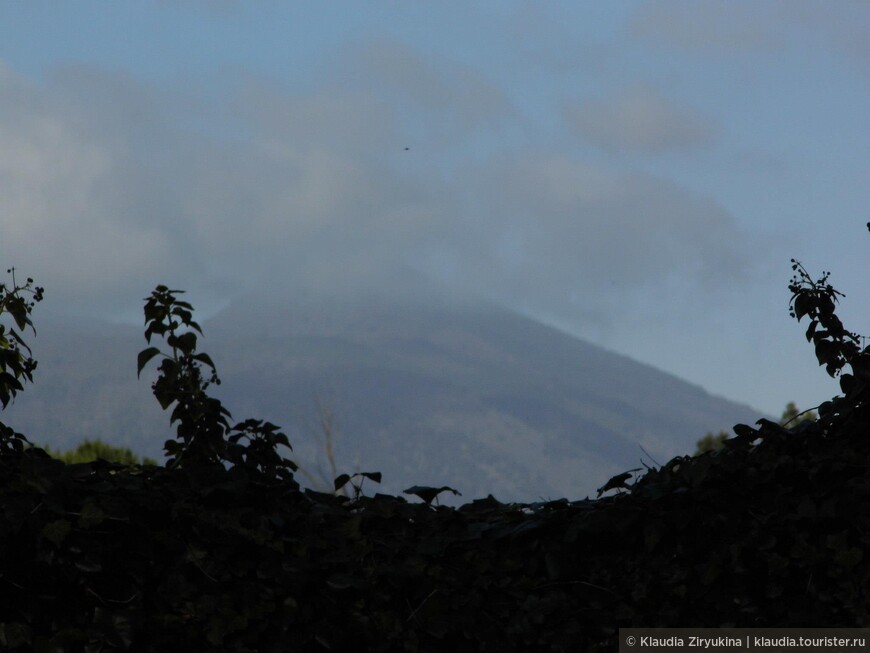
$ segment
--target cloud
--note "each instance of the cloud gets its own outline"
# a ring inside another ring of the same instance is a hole
[[[0,213],[0,257],[50,289],[47,295],[74,293],[85,303],[117,288],[132,289],[125,281],[142,276],[149,269],[167,265],[173,254],[171,235],[143,217],[148,205],[132,210],[119,182],[131,171],[129,150],[134,144],[122,132],[130,117],[125,115],[124,90],[107,78],[98,80],[79,77],[74,95],[63,84],[78,73],[72,70],[47,88],[41,88],[4,67],[0,71],[0,185],[4,188],[3,209]],[[101,92],[90,96],[88,85]]]
[[[687,107],[681,107],[650,88],[634,88],[604,100],[592,100],[567,104],[563,108],[563,117],[569,127],[581,140],[608,150],[653,153],[702,147],[711,144],[716,132],[715,126],[699,112]]]
[[[396,115],[401,119],[423,121],[435,138],[454,140],[465,137],[474,130],[496,128],[505,117],[511,115],[512,108],[506,94],[487,78],[470,67],[443,60],[435,62],[423,57],[421,52],[397,40],[382,38],[348,46],[340,50],[334,63],[335,73],[344,88],[362,89],[381,98],[392,105],[405,108]]]
[[[780,47],[783,42],[783,34],[769,28],[774,23],[772,14],[779,13],[782,20],[782,5],[755,1],[751,6],[722,2],[699,3],[688,0],[662,0],[642,5],[629,19],[629,30],[631,35],[674,48],[692,52],[705,51],[768,51]]]
[[[176,113],[183,104],[165,90],[146,87],[124,76],[76,66],[56,72],[43,87],[4,68],[0,72],[0,180],[5,190],[0,218],[0,259],[34,278],[48,289],[46,298],[82,313],[139,310],[139,298],[161,282],[219,299],[266,283],[339,288],[381,283],[383,271],[395,268],[408,254],[408,247],[425,237],[430,212],[425,185],[407,180],[389,158],[404,153],[392,116],[395,109],[372,93],[325,87],[300,95],[248,82],[223,99],[238,110],[228,123],[201,133],[186,126],[207,124],[211,117]]]
[[[859,65],[866,64],[870,54],[866,26],[870,17],[870,6],[861,2],[838,2],[836,11],[832,11],[830,5],[812,0],[790,0],[787,6],[777,0],[757,0],[751,3],[719,2],[700,3],[689,0],[659,0],[641,5],[629,18],[628,27],[630,35],[665,47],[695,54],[727,55],[742,54],[776,54],[788,48],[804,52],[816,48],[839,50]]]
[[[145,86],[125,77],[84,68],[60,70],[44,86],[0,70],[0,183],[6,190],[0,215],[0,257],[47,288],[46,301],[84,313],[140,315],[141,300],[158,282],[189,290],[194,305],[217,303],[253,290],[266,290],[276,299],[298,291],[349,295],[373,288],[390,289],[409,266],[517,307],[586,320],[618,315],[617,300],[666,287],[676,277],[715,286],[724,271],[743,269],[742,236],[731,216],[717,204],[652,175],[612,169],[564,154],[524,149],[450,161],[449,168],[428,166],[429,157],[439,158],[438,142],[431,142],[432,154],[403,151],[409,132],[395,117],[420,104],[454,137],[487,129],[488,92],[464,94],[469,75],[452,68],[429,67],[454,99],[445,101],[414,88],[415,59],[410,56],[385,78],[411,100],[385,96],[378,87],[347,87],[328,78],[318,87],[299,92],[249,78],[228,92],[223,103],[234,111],[188,115],[170,91]],[[389,69],[389,61],[377,57],[362,68]],[[499,100],[490,111],[507,111]],[[444,160],[453,147],[442,144]]]
[[[748,265],[748,254],[741,250],[742,235],[733,217],[713,200],[690,193],[667,181],[644,173],[619,171],[566,156],[527,153],[520,157],[508,157],[464,174],[476,198],[457,207],[463,217],[442,233],[442,248],[452,256],[455,279],[512,304],[552,315],[612,311],[616,304],[655,290],[664,294],[674,281],[698,288],[714,288],[741,278]]]

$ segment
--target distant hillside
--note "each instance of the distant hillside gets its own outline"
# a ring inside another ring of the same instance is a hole
[[[317,402],[335,412],[337,471],[382,471],[384,486],[367,485],[367,491],[396,493],[413,484],[454,486],[466,500],[492,493],[502,501],[587,496],[616,472],[653,463],[640,447],[662,464],[675,455],[692,454],[696,441],[707,432],[728,429],[737,422],[755,423],[759,412],[719,398],[673,376],[594,346],[505,309],[468,303],[456,304],[436,295],[413,296],[401,301],[362,299],[341,307],[310,299],[285,308],[270,306],[268,298],[253,298],[206,321],[199,349],[212,355],[224,384],[213,389],[237,419],[260,417],[283,426],[294,446],[294,457],[315,474],[318,464],[327,471],[316,426]],[[172,436],[167,417],[150,394],[154,363],[136,380],[135,355],[146,345],[140,328],[102,325],[92,329],[58,322],[42,323],[34,316],[40,334],[32,340],[39,366],[35,380],[1,418],[37,441],[68,449],[87,437],[101,439],[162,460],[162,442]]]

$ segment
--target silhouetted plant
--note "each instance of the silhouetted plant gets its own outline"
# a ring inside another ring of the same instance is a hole
[[[712,432],[708,432],[705,436],[696,442],[696,450],[693,455],[697,456],[709,452],[718,451],[722,449],[726,440],[728,439],[729,435],[726,431],[720,431],[719,433],[714,435]]]
[[[210,384],[221,384],[213,362],[208,354],[196,352],[197,332],[202,335],[202,328],[193,318],[193,306],[177,299],[175,294],[184,293],[159,284],[146,301],[144,308],[146,327],[144,335],[150,345],[152,335],[164,336],[172,352],[167,354],[156,347],[149,347],[138,353],[137,374],[157,355],[164,357],[158,368],[160,375],[152,385],[154,394],[163,409],[175,404],[170,419],[171,424],[177,423],[178,441],[169,440],[163,445],[168,457],[167,467],[177,467],[191,465],[216,465],[225,462],[255,470],[268,476],[290,479],[297,466],[277,452],[278,444],[291,448],[287,438],[276,425],[260,420],[250,419],[230,427],[231,414],[218,399],[209,396],[206,391]],[[210,369],[206,377],[203,373],[203,365]],[[239,443],[243,439],[248,441],[245,445]]]
[[[817,421],[818,416],[813,409],[800,411],[794,402],[788,402],[779,420],[780,425],[793,429],[803,427]]]
[[[809,317],[810,323],[806,333],[807,340],[814,342],[817,358],[820,365],[825,365],[829,375],[834,377],[840,374],[843,367],[860,355],[859,336],[845,329],[841,321],[834,313],[838,297],[846,296],[832,287],[828,282],[830,272],[823,272],[821,277],[814,282],[803,266],[797,260],[791,259],[792,269],[795,273],[789,285],[789,290],[793,293],[790,303],[790,314],[799,321],[805,316]]]
[[[336,493],[343,489],[349,482],[353,488],[354,494],[353,499],[358,500],[362,495],[362,486],[366,478],[370,478],[373,482],[380,483],[383,475],[379,472],[359,472],[352,475],[345,474],[341,474],[334,479],[334,489]],[[354,482],[357,478],[359,482]]]
[[[461,496],[461,493],[457,490],[448,486],[442,486],[437,488],[433,487],[415,485],[403,491],[404,494],[414,495],[417,496],[424,501],[427,505],[431,505],[433,500],[438,504],[438,495],[444,492],[450,492],[457,496]]]
[[[788,402],[779,420],[779,425],[793,430],[804,428],[817,421],[818,416],[813,409],[802,411],[799,410],[794,402]],[[710,452],[719,451],[724,448],[726,442],[731,435],[725,431],[721,431],[715,435],[709,431],[705,436],[697,441],[694,456],[700,455]]]
[[[44,288],[34,285],[33,278],[27,278],[25,285],[19,286],[15,278],[15,267],[7,269],[7,273],[12,275],[12,286],[0,282],[0,317],[4,313],[8,313],[16,325],[7,329],[6,325],[0,324],[0,401],[4,410],[14,399],[18,392],[23,391],[22,380],[32,382],[32,375],[38,364],[32,357],[32,351],[22,337],[25,328],[30,327],[37,334],[30,317],[34,305],[43,299]],[[20,453],[28,442],[26,437],[0,422],[0,454],[13,452]],[[30,294],[30,299],[24,296]]]
[[[255,470],[271,478],[278,478],[289,481],[297,467],[294,462],[281,456],[278,452],[278,444],[292,449],[286,435],[280,431],[277,425],[262,420],[248,419],[231,428],[228,435],[228,445],[225,459],[232,464]],[[247,441],[245,445],[239,444],[242,439]]]
[[[846,329],[834,310],[839,297],[846,296],[828,283],[830,272],[823,272],[821,277],[814,281],[803,266],[792,258],[792,269],[795,273],[788,288],[792,293],[789,313],[799,321],[805,316],[809,317],[810,323],[806,332],[806,339],[814,343],[816,356],[820,366],[824,365],[831,378],[839,376],[841,389],[845,395],[822,403],[817,408],[819,420],[826,425],[835,416],[846,416],[860,406],[866,405],[870,378],[870,354],[867,347],[862,350],[859,345],[861,336]],[[851,366],[852,374],[842,372],[846,365]],[[866,225],[870,231],[870,223]]]
[[[167,466],[174,467],[186,464],[220,463],[226,448],[225,432],[229,427],[228,418],[232,417],[219,400],[209,397],[205,391],[211,383],[220,384],[214,364],[206,353],[196,353],[197,338],[195,331],[202,334],[201,326],[192,319],[192,307],[189,303],[177,300],[174,294],[185,292],[159,285],[146,300],[144,310],[146,325],[144,336],[150,345],[152,335],[164,336],[172,353],[163,353],[156,347],[150,347],[138,353],[137,374],[157,355],[164,356],[158,368],[160,375],[152,385],[153,393],[164,410],[175,403],[170,419],[171,424],[178,423],[177,430],[179,442],[169,440],[163,445],[168,457]],[[207,380],[203,376],[203,364],[212,369]]]
[[[36,335],[36,331],[29,316],[35,304],[43,299],[44,288],[34,287],[32,278],[28,278],[25,286],[19,286],[15,281],[14,267],[7,270],[12,276],[12,287],[0,283],[0,314],[7,313],[12,317],[18,329],[12,328],[6,329],[5,325],[0,324],[0,402],[4,408],[12,401],[17,393],[23,390],[21,379],[32,382],[32,372],[37,368],[37,363],[32,357],[32,351],[23,339],[22,334],[26,327],[30,327]],[[28,302],[23,293],[31,294],[32,298]],[[22,350],[27,352],[26,357]]]

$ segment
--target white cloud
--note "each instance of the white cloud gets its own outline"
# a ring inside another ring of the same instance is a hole
[[[564,155],[521,150],[474,162],[452,161],[448,174],[436,174],[422,161],[406,158],[402,145],[408,132],[394,117],[419,102],[454,136],[486,128],[488,111],[503,116],[510,108],[475,95],[467,73],[427,63],[453,99],[447,102],[412,88],[416,68],[387,77],[414,100],[384,96],[377,87],[343,88],[330,82],[301,94],[256,81],[241,85],[225,102],[237,108],[222,132],[195,133],[182,126],[193,123],[187,115],[168,116],[172,95],[116,76],[78,69],[58,73],[45,88],[4,71],[0,81],[0,141],[0,177],[7,192],[0,215],[0,256],[47,288],[47,301],[90,311],[140,310],[140,299],[161,282],[215,299],[267,286],[277,297],[300,285],[314,291],[350,293],[391,283],[402,265],[420,266],[482,293],[528,309],[589,319],[616,311],[613,297],[644,293],[678,275],[700,285],[715,283],[722,270],[742,268],[741,235],[730,215],[713,201],[698,197],[662,179],[639,173],[622,172]],[[388,67],[389,57],[373,67]]]
[[[748,259],[739,248],[743,238],[732,216],[713,201],[688,192],[668,182],[643,173],[623,172],[562,156],[530,154],[494,162],[465,175],[478,200],[458,207],[466,217],[441,236],[452,252],[456,279],[530,309],[552,314],[565,313],[572,298],[583,297],[583,309],[601,311],[613,308],[611,297],[626,299],[658,287],[663,292],[674,278],[697,288],[722,286],[740,277]]]
[[[120,286],[130,289],[124,281],[139,277],[152,267],[165,264],[170,252],[163,234],[122,211],[117,183],[128,157],[124,147],[109,128],[102,138],[95,133],[101,119],[99,101],[90,107],[73,102],[56,88],[42,89],[4,68],[0,73],[0,184],[4,189],[2,210],[0,214],[0,257],[59,294],[74,293],[85,303]]]
[[[569,127],[581,140],[609,150],[651,153],[689,149],[706,146],[712,142],[717,128],[697,110],[676,104],[652,88],[637,87],[603,100],[591,100],[566,104],[563,108],[563,117]]]

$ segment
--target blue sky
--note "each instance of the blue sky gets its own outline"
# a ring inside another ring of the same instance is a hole
[[[789,259],[798,258],[814,273],[832,270],[832,283],[847,294],[840,313],[849,329],[870,333],[870,237],[864,225],[870,218],[870,7],[858,2],[462,2],[258,2],[210,1],[42,2],[0,3],[0,259],[46,286],[45,309],[140,321],[141,299],[159,282],[187,289],[195,306],[214,311],[238,296],[267,286],[278,298],[299,288],[327,292],[387,288],[406,265],[700,384],[709,391],[777,415],[790,400],[809,408],[837,393],[788,312]]]

